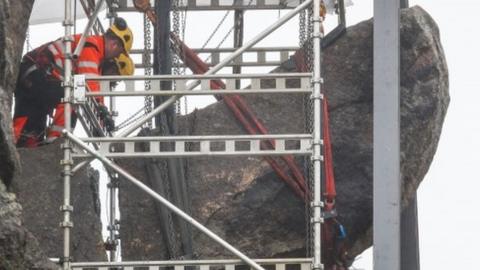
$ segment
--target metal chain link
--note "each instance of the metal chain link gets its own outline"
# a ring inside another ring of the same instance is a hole
[[[187,11],[185,10],[184,9],[181,13],[182,18],[181,19],[182,21],[181,36],[182,41],[186,40],[185,39],[185,34],[187,15]],[[184,104],[184,114],[186,115],[188,112],[188,98],[186,95],[184,98],[183,96]],[[186,74],[186,66],[184,66],[182,70],[181,68],[181,74],[184,75]],[[183,50],[182,51],[183,53]]]
[[[186,17],[186,11],[180,11],[178,4],[178,0],[172,2],[173,26],[173,31],[177,37],[179,37],[182,41],[185,39]],[[173,72],[176,75],[186,75],[186,67],[181,68],[180,57],[176,54],[172,52]],[[181,115],[181,100],[185,101],[184,102],[184,114],[186,114],[188,110],[187,109],[187,98],[186,96],[176,101],[175,106],[175,110],[177,114]],[[176,87],[176,85],[173,86]]]
[[[178,1],[176,0],[172,0],[172,7],[171,7],[173,18],[172,17],[173,24],[173,28],[172,30],[174,34],[178,37],[180,37],[180,12],[178,6]],[[175,75],[179,75],[180,73],[180,61],[179,56],[174,53],[172,53],[172,57],[173,73]],[[179,98],[175,103],[175,112],[177,115],[181,114],[181,103]],[[181,37],[181,38],[183,42],[183,37]]]
[[[148,76],[152,76],[152,64],[151,50],[152,46],[151,27],[148,17],[144,14],[143,18],[144,22],[144,50],[142,62],[144,63],[144,74]],[[153,100],[152,96],[145,96],[144,103],[144,109],[145,115],[151,112],[153,107]],[[151,90],[151,81],[146,79],[145,84],[145,90],[147,91]],[[152,119],[146,122],[147,128],[152,129]]]
[[[299,46],[301,49],[304,44],[305,44],[306,36],[305,22],[306,20],[306,12],[304,8],[299,14]],[[300,4],[302,4],[304,1],[305,0],[300,0]]]
[[[301,12],[299,16],[299,46],[303,49],[305,62],[307,67],[308,72],[312,72],[313,56],[313,45],[312,41],[313,31],[313,8],[311,5],[309,8]],[[305,205],[306,232],[307,236],[306,243],[306,248],[307,256],[311,256],[313,253],[313,227],[311,226],[310,221],[313,216],[312,209],[307,201]],[[314,119],[313,101],[310,95],[304,95],[305,132],[310,135],[313,131],[313,117]],[[313,196],[313,162],[310,156],[304,159],[304,172],[306,176],[308,191],[311,199]]]

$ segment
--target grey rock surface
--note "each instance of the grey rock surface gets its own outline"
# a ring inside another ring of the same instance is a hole
[[[4,182],[8,186],[12,179],[15,171],[18,167],[18,159],[13,142],[12,131],[11,111],[12,105],[12,99],[19,67],[28,21],[34,0],[20,1],[16,1],[0,0],[0,177]]]
[[[0,180],[0,269],[5,270],[30,269],[56,269],[55,265],[48,261],[39,244],[33,236],[25,227],[22,220],[22,207],[18,202],[15,195],[7,191],[5,186]]]
[[[14,194],[7,191],[19,169],[19,161],[12,137],[11,105],[15,85],[29,17],[34,0],[16,1],[0,0],[0,269],[12,270],[23,269],[55,269],[55,265],[50,263],[35,237],[24,227],[21,207]]]
[[[301,256],[305,254],[306,242],[305,206],[276,176],[263,159],[251,158],[197,158],[189,160],[188,176],[192,201],[192,214],[197,219],[233,245],[253,257]],[[372,136],[373,22],[369,20],[348,28],[346,33],[332,45],[324,50],[323,66],[326,94],[328,98],[337,189],[337,207],[340,215],[339,219],[346,227],[348,234],[348,251],[351,259],[372,245]],[[402,128],[401,137],[403,188],[403,205],[407,204],[427,171],[435,153],[449,101],[448,86],[448,72],[437,26],[431,17],[419,6],[402,11],[401,40],[402,53],[401,106]],[[120,203],[122,211],[122,244],[123,258],[128,260],[147,259],[162,259],[166,256],[153,201],[131,184],[122,182],[120,196]],[[260,96],[249,95],[246,99],[252,108],[272,134],[303,132],[304,125],[303,97],[290,95]],[[179,121],[180,125],[192,135],[227,134],[245,134],[244,130],[236,123],[231,113],[221,101],[198,111]],[[194,244],[197,255],[202,258],[231,257],[229,253],[195,230]],[[144,161],[133,160],[121,162],[133,175],[141,179],[145,179]],[[276,72],[294,72],[291,61],[279,68]]]
[[[63,256],[63,230],[58,226],[63,220],[63,213],[59,210],[63,202],[63,180],[61,176],[62,168],[60,161],[64,155],[60,147],[61,140],[57,140],[55,143],[33,149],[18,149],[23,170],[15,179],[13,187],[23,208],[24,225],[40,242],[45,254],[54,258]],[[71,180],[71,203],[74,209],[72,216],[73,221],[71,253],[75,261],[106,261],[106,256],[101,233],[100,206],[98,190],[98,176],[95,180],[96,171],[83,169],[75,174]]]

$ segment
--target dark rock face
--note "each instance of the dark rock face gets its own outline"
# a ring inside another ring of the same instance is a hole
[[[28,26],[28,21],[34,0],[20,1],[16,1],[0,0],[0,161],[0,178],[8,185],[11,181],[15,170],[18,166],[18,160],[12,138],[11,121],[11,113],[12,99],[21,57],[26,30]]]
[[[50,263],[32,234],[23,226],[21,205],[17,202],[14,194],[7,191],[8,186],[10,185],[19,166],[18,156],[13,144],[12,135],[11,108],[12,98],[17,76],[28,20],[33,4],[33,0],[17,1],[0,0],[0,269],[55,269],[55,265]]]
[[[22,206],[17,202],[14,194],[7,192],[5,185],[0,180],[0,269],[10,270],[21,269],[56,269],[55,265],[49,262],[39,245],[37,241],[29,231],[25,228],[21,218],[22,214]]]
[[[253,257],[301,256],[305,254],[306,242],[305,206],[271,171],[266,162],[261,159],[250,158],[197,158],[189,160],[188,177],[189,181],[193,216],[233,245]],[[373,24],[370,20],[348,28],[347,33],[332,45],[324,50],[323,66],[326,94],[328,98],[337,189],[337,207],[340,215],[339,219],[346,227],[348,234],[348,249],[350,258],[356,256],[372,244],[372,147],[373,31]],[[402,66],[401,93],[402,128],[401,135],[403,190],[403,205],[406,205],[426,173],[435,152],[449,101],[448,86],[448,73],[437,26],[430,16],[422,8],[414,7],[402,12],[401,40],[402,50],[401,62]],[[145,259],[163,259],[166,255],[153,202],[149,197],[128,183],[122,183],[120,197],[122,216],[122,246],[123,258],[128,260]],[[248,95],[246,99],[256,114],[273,134],[304,132],[303,96],[286,95],[263,96]],[[179,122],[191,135],[228,134],[244,134],[222,101],[194,113]],[[196,231],[194,239],[195,251],[199,257],[206,258],[231,256],[227,251]],[[145,180],[144,161],[122,162],[134,176]],[[279,68],[277,72],[293,72],[291,62]]]
[[[23,170],[14,181],[13,187],[23,208],[24,225],[40,242],[45,253],[50,257],[63,257],[63,230],[58,226],[63,219],[63,213],[59,210],[63,202],[63,179],[61,175],[62,168],[59,161],[63,156],[63,152],[60,148],[60,142],[58,141],[53,144],[33,149],[18,149]],[[77,172],[71,180],[71,203],[74,209],[72,217],[74,224],[71,234],[72,243],[71,248],[71,253],[75,261],[106,261],[106,255],[101,234],[100,205],[98,194],[98,174],[95,180],[96,171],[84,169]]]

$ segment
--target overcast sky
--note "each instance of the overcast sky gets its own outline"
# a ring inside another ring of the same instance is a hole
[[[480,128],[479,124],[480,110],[478,103],[480,99],[480,82],[478,72],[479,53],[478,22],[474,20],[479,15],[480,5],[479,0],[410,0],[410,5],[420,5],[434,18],[440,29],[442,42],[449,68],[451,101],[437,152],[430,169],[419,190],[418,195],[421,265],[422,269],[474,269],[479,255],[480,230],[480,190],[479,175],[480,159],[478,155],[480,148]],[[187,16],[186,43],[193,47],[201,46],[222,16],[224,12],[190,12]],[[245,30],[245,40],[248,40],[264,28],[275,21],[281,13],[265,11],[251,11],[246,14]],[[287,45],[298,45],[298,20],[293,20],[265,40],[258,46]],[[63,29],[56,23],[31,27],[30,41],[33,47],[63,35]],[[357,1],[347,11],[347,22],[351,25],[373,16],[373,0]],[[372,269],[371,251],[366,251],[355,264],[357,268]],[[204,106],[214,100],[210,98],[198,99],[189,99],[189,111],[195,106]],[[219,33],[212,41],[210,47],[216,45],[232,25],[229,23],[219,29]],[[138,15],[126,15],[134,29],[141,29],[143,24]],[[141,32],[137,32],[137,36],[134,47],[142,47]],[[232,45],[231,37],[224,45]],[[79,24],[78,29],[82,29],[84,22]],[[139,108],[143,101],[139,100],[138,104]],[[128,112],[119,118],[128,116]]]

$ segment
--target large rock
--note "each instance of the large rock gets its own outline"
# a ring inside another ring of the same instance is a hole
[[[226,240],[253,257],[301,256],[305,254],[306,242],[305,205],[276,176],[262,159],[250,157],[246,158],[197,158],[189,160],[188,177],[189,181],[193,216]],[[326,92],[329,102],[332,141],[337,186],[339,219],[345,226],[348,232],[348,251],[351,259],[372,245],[372,134],[373,22],[369,20],[348,28],[346,33],[332,45],[324,50],[323,65]],[[427,171],[435,152],[449,101],[448,88],[448,74],[437,25],[427,13],[418,6],[402,11],[401,40],[401,97],[401,144],[402,156],[401,163],[403,186],[403,207],[407,204]],[[146,195],[128,183],[121,186],[120,201],[122,216],[122,254],[124,259],[161,259],[166,256],[153,201]],[[303,101],[300,95],[253,96],[249,95],[246,100],[271,133],[298,133],[304,130]],[[179,123],[193,135],[224,134],[244,134],[243,130],[223,103],[219,102],[181,119]],[[195,250],[198,256],[204,258],[232,256],[226,251],[198,232],[194,236]],[[129,161],[124,163],[132,174],[145,180],[145,163],[141,161]],[[295,64],[290,61],[276,71],[285,72],[294,72]]]
[[[26,30],[28,26],[28,20],[33,4],[33,0],[23,1],[16,1],[0,0],[0,161],[0,178],[8,185],[11,181],[15,171],[18,167],[18,158],[13,143],[11,126],[12,126],[11,115],[12,99],[17,76],[25,37]]]
[[[61,142],[57,141],[53,144],[33,149],[18,149],[23,170],[14,181],[13,187],[23,208],[24,225],[40,242],[45,253],[50,257],[63,257],[63,229],[58,226],[63,219],[63,213],[59,210],[63,202],[63,180],[61,176],[62,168],[60,161],[64,155],[60,147]],[[100,204],[98,190],[98,172],[89,168],[80,170],[71,178],[71,204],[74,209],[72,216],[74,226],[71,232],[72,238],[71,253],[75,261],[106,261],[106,255],[101,234],[102,228],[100,217]]]
[[[7,192],[5,185],[0,180],[0,269],[10,270],[25,269],[56,269],[55,265],[50,262],[42,251],[37,241],[29,231],[24,226],[22,220],[22,206],[17,202],[14,194]]]
[[[26,32],[29,17],[33,4],[33,0],[19,1],[0,0],[0,269],[55,269],[54,265],[49,262],[39,246],[37,241],[29,231],[23,226],[21,205],[17,202],[14,194],[6,190],[11,183],[16,172],[19,168],[18,156],[13,143],[12,136],[11,107],[13,94]]]

